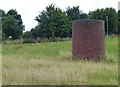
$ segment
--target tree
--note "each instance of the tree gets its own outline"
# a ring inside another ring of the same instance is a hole
[[[101,20],[105,19],[105,16],[104,9],[98,9],[94,11],[90,11],[88,14],[90,19],[101,19]]]
[[[38,37],[42,37],[40,34],[41,30],[40,32],[40,28],[39,30],[38,27],[34,27],[36,28],[32,28],[31,31],[31,38],[36,39]]]
[[[2,41],[5,37],[5,35],[2,31],[2,22],[3,22],[6,15],[5,11],[1,9],[0,10],[0,41]]]
[[[45,38],[46,37],[46,33],[44,31],[41,27],[42,26],[37,25],[39,26],[35,26],[37,27],[31,29],[31,34],[32,38],[36,39],[38,37]]]
[[[120,34],[120,9],[118,12],[118,34]]]
[[[2,19],[2,21],[3,21],[6,15],[5,11],[1,9],[0,10],[0,19]]]
[[[2,27],[3,27],[3,32],[7,38],[10,36],[12,36],[12,39],[19,39],[21,36],[23,32],[24,28],[23,23],[21,17],[21,15],[17,13],[17,11],[12,9],[8,11],[4,19]]]
[[[56,6],[52,4],[48,6],[47,6],[45,11],[43,11],[40,13],[41,14],[37,16],[35,20],[38,21],[39,27],[40,28],[36,27],[39,29],[39,33],[40,31],[43,32],[43,36],[48,38],[53,37],[59,37],[63,38],[61,37],[66,37],[68,36],[70,31],[69,28],[70,30],[69,25],[69,21],[68,17],[65,12],[63,12],[60,8],[56,7],[54,7]]]
[[[79,6],[74,7],[74,5],[72,8],[68,7],[66,11],[66,12],[68,16],[71,21],[75,20],[80,19],[81,10],[80,12],[79,7]]]
[[[108,23],[108,30],[109,32],[107,33],[112,34],[117,34],[118,30],[118,23],[117,18],[118,20],[117,13],[114,8],[107,8],[103,9],[98,9],[94,11],[89,12],[89,14],[88,14],[90,19],[98,19],[105,20],[105,33],[107,29],[106,22],[106,16],[108,16],[108,20],[109,18]]]
[[[5,17],[3,24],[3,32],[4,32],[6,37],[8,38],[8,37],[12,36],[13,39],[17,39],[18,37],[17,33],[18,34],[17,30],[18,32],[19,28],[19,27],[16,23],[16,21],[12,15],[7,15],[9,16]]]
[[[24,38],[31,38],[31,32],[29,31],[27,31],[23,33],[22,36]]]
[[[88,19],[88,15],[85,13],[81,13],[80,15],[80,19]]]
[[[88,15],[82,12],[83,11],[79,9],[79,6],[74,7],[76,6],[71,7],[73,8],[68,7],[66,11],[66,13],[68,16],[70,23],[69,22],[70,30],[69,37],[72,37],[72,21],[82,19],[88,19]]]
[[[118,32],[118,15],[114,8],[106,8],[105,11],[105,15],[108,16],[109,19],[108,22],[109,25],[108,26],[109,32],[107,33],[112,34],[117,34]]]

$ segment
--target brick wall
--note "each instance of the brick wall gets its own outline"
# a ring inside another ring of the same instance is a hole
[[[76,20],[72,22],[72,53],[73,59],[79,59],[92,60],[99,61],[102,60],[100,59],[105,60],[105,39],[104,32],[105,34],[104,29],[104,21],[100,20]]]

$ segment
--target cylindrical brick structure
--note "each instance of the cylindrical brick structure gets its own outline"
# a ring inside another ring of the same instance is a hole
[[[85,19],[79,19],[81,20],[76,20],[72,22],[72,55],[73,59],[76,59],[74,60],[79,59],[88,60],[92,60],[96,61],[105,60],[105,35],[104,26],[104,22],[103,20]]]

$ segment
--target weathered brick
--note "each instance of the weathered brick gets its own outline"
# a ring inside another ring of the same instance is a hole
[[[105,60],[105,38],[104,34],[105,36],[104,27],[104,21],[102,20],[76,20],[72,22],[72,53],[73,59],[78,59],[93,60],[98,61],[102,59]]]

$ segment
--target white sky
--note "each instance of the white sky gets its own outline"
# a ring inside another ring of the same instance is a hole
[[[40,11],[45,10],[45,7],[49,5],[47,4],[55,4],[55,6],[57,6],[61,8],[62,10],[66,10],[66,9],[69,5],[70,7],[74,6],[78,6],[76,5],[80,6],[80,11],[81,9],[84,13],[88,13],[89,11],[93,11],[98,8],[101,8],[112,7],[116,9],[117,12],[118,8],[118,1],[120,0],[0,0],[0,9],[6,10],[4,11],[6,12],[11,9],[16,9],[19,14],[21,14],[21,15],[23,22],[24,26],[25,24],[25,31],[27,30],[31,30],[31,28],[33,28],[37,25],[37,21],[34,20],[37,15],[38,17],[39,12],[42,12]]]

